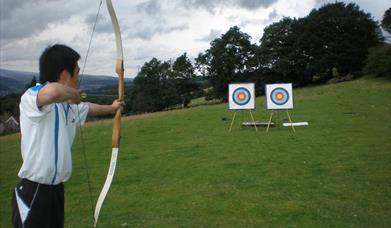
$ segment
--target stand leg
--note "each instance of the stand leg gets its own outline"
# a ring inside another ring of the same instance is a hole
[[[233,118],[230,125],[229,131],[230,133],[235,119],[236,113],[236,112],[235,110]]]
[[[272,110],[269,120],[267,127],[266,132],[268,132],[271,122],[274,111],[275,110]]]
[[[254,118],[252,114],[251,110],[249,110],[250,112],[251,117],[254,124],[254,126],[256,130],[257,131],[258,131]]]
[[[286,110],[286,112],[288,116],[289,121],[290,121],[293,132],[295,132],[295,129],[292,122],[290,115],[288,110]]]

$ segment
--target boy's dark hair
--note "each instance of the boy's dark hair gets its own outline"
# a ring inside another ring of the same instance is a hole
[[[40,57],[39,62],[39,69],[40,73],[39,82],[42,84],[46,82],[54,82],[58,81],[61,73],[64,69],[68,71],[72,76],[76,67],[77,62],[80,58],[79,54],[71,48],[67,46],[59,44],[55,44],[55,45],[47,47]]]

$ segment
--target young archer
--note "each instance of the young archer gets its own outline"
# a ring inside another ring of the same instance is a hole
[[[12,206],[12,222],[14,227],[37,227],[41,228],[64,227],[64,183],[70,178],[72,170],[72,156],[71,149],[74,139],[77,126],[84,124],[88,115],[102,115],[116,112],[116,110],[123,108],[124,102],[116,100],[110,105],[103,105],[85,102],[81,102],[80,94],[78,90],[79,74],[80,69],[78,63],[80,55],[71,48],[64,45],[56,44],[44,50],[39,61],[40,76],[38,85],[29,89],[22,95],[20,105],[21,151],[23,163],[18,175],[21,179],[13,191]]]

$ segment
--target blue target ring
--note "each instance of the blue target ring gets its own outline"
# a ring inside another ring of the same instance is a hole
[[[235,90],[233,93],[232,98],[235,103],[239,105],[244,105],[248,104],[251,99],[251,95],[250,91],[246,88],[241,87],[236,89]]]
[[[270,95],[271,101],[277,105],[283,105],[287,103],[289,99],[289,94],[287,90],[283,88],[275,88],[271,93]]]

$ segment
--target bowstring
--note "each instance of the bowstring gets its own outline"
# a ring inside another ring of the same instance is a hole
[[[91,221],[93,225],[94,219],[94,209],[92,195],[91,185],[90,178],[89,169],[87,161],[87,157],[85,149],[85,145],[83,133],[83,129],[80,123],[79,128],[81,141],[84,160],[84,164],[86,172],[86,175],[89,193],[89,198],[91,209],[92,220]],[[78,85],[80,86],[81,85],[84,74],[84,72],[89,54],[96,26],[100,12],[101,7],[102,3],[102,0],[100,0],[99,6],[98,9],[93,26],[93,27],[90,38],[88,47],[86,53],[85,58],[79,80]],[[79,118],[79,122],[80,120],[80,114],[79,105],[77,105],[77,110]]]
[[[93,37],[97,22],[99,16],[102,3],[102,0],[100,0],[100,2],[97,14],[96,15],[94,23],[89,42],[88,48],[86,52],[85,60],[83,65],[81,73],[81,77],[79,79],[79,85],[81,84],[84,73],[84,71],[86,67],[87,59],[89,55],[89,53],[91,46]]]

